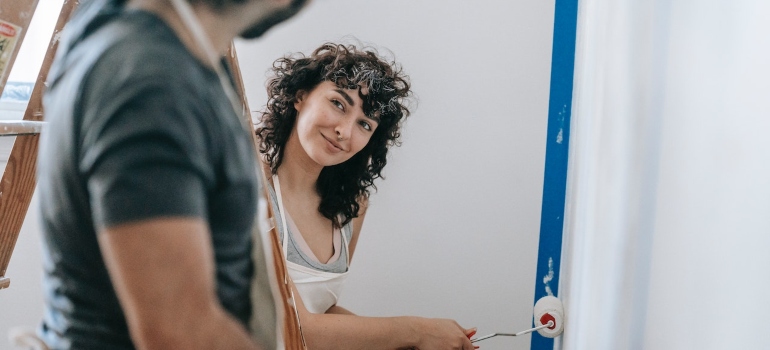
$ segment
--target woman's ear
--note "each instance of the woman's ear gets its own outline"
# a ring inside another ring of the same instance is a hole
[[[303,90],[299,90],[296,94],[295,96],[295,100],[294,104],[295,110],[299,112],[304,101],[307,95],[307,92]]]

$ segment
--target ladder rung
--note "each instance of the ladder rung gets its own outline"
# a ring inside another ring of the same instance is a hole
[[[31,135],[40,133],[42,129],[46,122],[40,121],[20,121],[0,121],[0,137],[5,136]]]

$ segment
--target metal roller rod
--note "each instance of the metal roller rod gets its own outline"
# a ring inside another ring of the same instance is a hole
[[[480,337],[475,339],[471,339],[471,343],[474,343],[483,340],[491,338],[497,336],[519,336],[536,331],[543,328],[550,327],[554,325],[553,321],[548,321],[548,323],[534,328],[529,329],[516,333],[496,333]]]
[[[32,135],[40,133],[42,129],[46,122],[40,121],[31,121],[19,120],[17,121],[0,121],[0,137],[5,136]]]

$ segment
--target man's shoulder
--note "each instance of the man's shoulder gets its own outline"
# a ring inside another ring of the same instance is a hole
[[[55,85],[59,79],[69,76],[78,80],[85,78],[93,84],[103,80],[115,82],[128,79],[135,79],[139,82],[156,80],[168,83],[177,79],[184,79],[185,75],[178,72],[189,71],[196,62],[168,25],[154,14],[143,11],[105,11],[101,14],[84,15],[76,19],[65,32],[60,46],[62,51],[53,67],[49,80]]]
[[[141,79],[148,79],[168,82],[184,78],[196,68],[196,61],[170,28],[163,21],[146,13],[135,13],[125,16],[104,28],[114,33],[108,36],[106,43],[96,43],[96,46],[105,46],[103,51],[94,68],[100,67],[103,71],[102,77],[108,79],[117,79],[135,77]]]
[[[127,103],[134,99],[149,96],[165,96],[170,101],[185,101],[193,106],[201,102],[205,93],[205,88],[210,82],[209,72],[194,58],[176,36],[174,32],[159,19],[147,13],[132,13],[104,26],[99,33],[95,33],[81,43],[83,52],[75,54],[85,57],[81,73],[75,74],[77,80],[81,81],[79,102],[86,106],[95,106],[102,108],[104,103]]]

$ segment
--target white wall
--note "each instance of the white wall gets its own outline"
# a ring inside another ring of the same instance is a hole
[[[562,292],[569,316],[561,349],[609,350],[622,349],[679,350],[770,349],[770,341],[764,333],[770,308],[766,291],[770,285],[770,255],[766,253],[770,243],[770,146],[766,140],[770,117],[766,106],[770,92],[770,41],[769,2],[744,0],[676,1],[654,0],[649,2],[590,0],[581,3],[579,57],[573,126],[569,212]]]
[[[354,38],[390,50],[411,76],[419,102],[404,131],[403,146],[392,151],[385,172],[386,180],[378,182],[379,192],[374,195],[341,304],[362,315],[416,315],[453,318],[466,326],[479,326],[479,334],[517,331],[530,327],[534,291],[542,191],[554,7],[554,1],[519,0],[451,1],[434,2],[406,0],[364,3],[352,0],[316,0],[297,18],[271,31],[266,38],[250,42],[238,42],[238,52],[252,110],[261,109],[265,102],[263,83],[272,61],[287,52],[308,52],[325,41]],[[0,337],[13,325],[36,326],[42,309],[40,298],[39,229],[29,221],[36,219],[34,202],[9,269],[12,289],[0,291]],[[484,349],[529,349],[530,340],[528,336],[520,338],[494,338],[481,343]],[[0,339],[0,350],[7,345]]]
[[[770,11],[770,2],[740,0],[736,1],[681,1],[670,6],[672,19],[666,81],[667,97],[664,106],[658,197],[651,271],[649,307],[645,343],[645,349],[769,349],[770,340],[765,334],[770,313],[767,291],[770,286],[770,214],[770,145],[767,141],[770,119],[767,104],[770,94],[770,23],[766,19]]]
[[[267,68],[275,58],[294,50],[307,53],[325,41],[336,41],[351,35],[362,41],[389,49],[410,75],[420,103],[405,126],[403,147],[392,151],[385,172],[386,180],[378,182],[379,192],[373,197],[341,304],[363,315],[391,315],[410,314],[457,319],[463,325],[479,327],[479,334],[517,331],[530,327],[534,292],[544,161],[554,8],[554,1],[414,1],[362,2],[352,0],[314,1],[300,17],[268,34],[267,38],[237,46],[252,111],[261,109],[265,102],[264,84]],[[530,337],[493,339],[479,343],[486,349],[529,349]]]
[[[23,225],[13,254],[6,275],[11,281],[10,288],[0,290],[0,349],[11,349],[7,337],[8,331],[14,328],[20,328],[35,329],[41,320],[43,311],[41,282],[42,278],[41,247],[41,240],[39,220],[39,211],[32,209],[38,205],[37,194],[32,199],[28,213]],[[5,163],[0,161],[0,168],[5,168]]]

